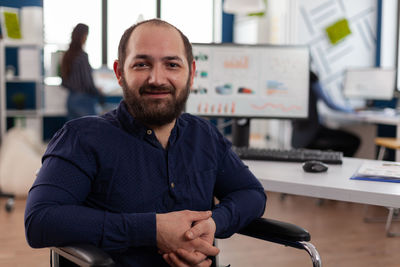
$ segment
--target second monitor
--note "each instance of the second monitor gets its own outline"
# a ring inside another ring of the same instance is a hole
[[[344,88],[343,93],[346,98],[350,99],[373,100],[391,100],[393,97],[395,89],[395,79],[396,73],[395,69],[375,68],[353,68],[347,70],[345,74],[344,84]]]

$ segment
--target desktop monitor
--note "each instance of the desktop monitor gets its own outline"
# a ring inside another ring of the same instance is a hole
[[[396,72],[395,69],[373,68],[355,68],[353,69],[347,69],[345,73],[344,86],[343,95],[348,99],[375,100],[390,100],[393,98],[395,87]]]
[[[193,54],[197,65],[194,82],[186,107],[186,112],[205,117],[256,118],[281,118],[285,119],[300,118],[307,118],[308,114],[309,80],[309,71],[310,59],[308,46],[245,45],[229,44],[193,44]]]

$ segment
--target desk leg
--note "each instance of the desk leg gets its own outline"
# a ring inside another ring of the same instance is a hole
[[[369,159],[376,159],[376,149],[375,145],[374,140],[376,137],[377,130],[377,126],[374,124],[351,124],[353,125],[348,125],[341,127],[340,128],[352,133],[360,137],[361,141],[361,144],[358,150],[354,156],[354,157],[358,158]]]

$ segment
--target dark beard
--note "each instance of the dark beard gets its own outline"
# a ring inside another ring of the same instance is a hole
[[[183,111],[190,91],[190,79],[188,79],[185,87],[177,97],[176,92],[176,88],[169,86],[156,86],[145,84],[139,88],[139,97],[128,86],[123,76],[122,78],[123,92],[125,102],[131,115],[137,120],[145,125],[152,126],[161,126],[170,123],[175,119],[178,118]],[[151,91],[167,91],[171,93],[173,99],[142,99],[140,96],[145,92],[149,92]]]

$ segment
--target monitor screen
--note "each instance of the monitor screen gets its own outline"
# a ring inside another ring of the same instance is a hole
[[[395,88],[395,79],[396,73],[394,69],[374,68],[356,68],[354,69],[347,69],[345,74],[344,85],[344,89],[343,93],[346,98],[351,99],[376,100],[392,100]]]
[[[265,118],[304,118],[308,117],[309,71],[310,59],[308,46],[243,45],[229,44],[193,44],[193,54],[197,65],[194,82],[186,107],[186,112],[201,116],[212,117]]]

